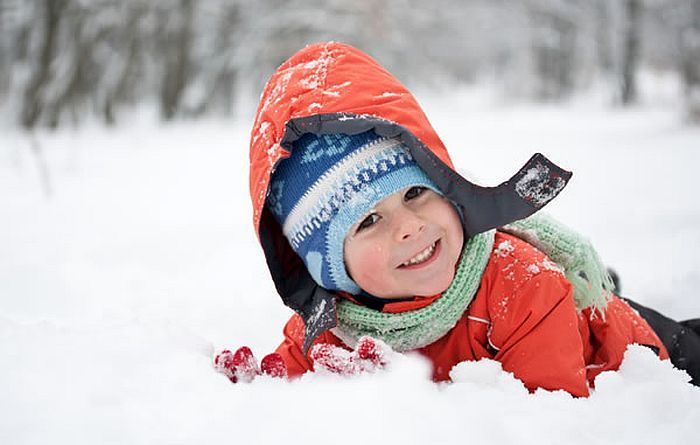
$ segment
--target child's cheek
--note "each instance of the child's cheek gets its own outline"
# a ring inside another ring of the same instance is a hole
[[[387,267],[387,251],[385,247],[379,244],[369,243],[365,247],[364,245],[362,258],[359,267],[360,271],[359,274],[366,280],[376,283],[384,274]]]

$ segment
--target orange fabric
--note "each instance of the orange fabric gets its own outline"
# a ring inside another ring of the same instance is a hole
[[[423,308],[429,305],[440,297],[440,294],[438,294],[433,296],[417,297],[413,300],[390,303],[385,304],[381,312],[390,313],[397,313],[415,310]]]
[[[450,371],[454,365],[466,360],[492,359],[501,362],[504,370],[511,372],[531,390],[542,388],[552,390],[563,389],[576,396],[587,396],[589,384],[601,371],[618,369],[627,345],[635,343],[655,346],[660,349],[660,357],[666,359],[668,355],[662,343],[646,322],[618,297],[614,297],[608,306],[604,319],[598,314],[593,318],[589,310],[580,312],[575,309],[572,285],[547,257],[537,249],[516,237],[498,231],[492,256],[482,277],[480,288],[464,315],[447,334],[435,342],[419,350],[433,364],[433,378],[437,381],[448,380]],[[303,321],[295,314],[284,329],[285,339],[278,349],[289,369],[290,376],[296,376],[313,369],[313,363],[300,352],[303,339]],[[328,331],[316,340],[314,344],[325,343],[343,346],[342,342]],[[497,249],[504,242],[510,243],[513,249]]]
[[[290,154],[280,146],[287,122],[291,119],[326,113],[352,113],[379,117],[402,125],[434,152],[446,165],[453,166],[446,149],[415,99],[401,83],[369,56],[353,47],[337,42],[312,44],[294,55],[275,71],[264,89],[256,115],[251,136],[250,155],[250,191],[253,204],[253,221],[257,233],[272,169],[279,160]]]
[[[443,338],[419,350],[433,362],[435,380],[447,380],[452,367],[461,361],[488,358],[500,361],[505,369],[524,381],[528,388],[564,389],[577,396],[588,395],[587,383],[602,371],[618,368],[627,345],[633,343],[654,345],[660,349],[662,359],[668,356],[664,347],[646,322],[616,296],[610,304],[603,319],[588,312],[578,313],[573,302],[571,285],[537,249],[516,238],[499,232],[495,245],[508,241],[516,248],[502,256],[495,252],[482,277],[480,289],[462,318]],[[415,99],[401,83],[369,56],[348,45],[332,42],[311,45],[296,54],[278,68],[264,89],[252,129],[250,149],[250,186],[254,227],[258,231],[270,177],[277,162],[290,154],[280,145],[290,119],[329,113],[350,113],[377,117],[397,123],[407,129],[447,165],[454,168],[446,149]],[[285,340],[277,349],[287,365],[291,376],[297,376],[313,368],[313,364],[301,351],[304,333],[303,320],[295,314],[284,328]],[[343,344],[333,333],[325,332],[314,343]],[[414,310],[416,302],[392,304],[388,311]]]
[[[388,302],[382,307],[382,312],[387,313],[397,313],[420,309],[426,307],[439,298],[442,294],[437,294],[432,296],[415,296],[413,299],[405,301]],[[341,298],[347,299],[357,304],[363,304],[355,297],[348,293],[340,291],[336,295]]]

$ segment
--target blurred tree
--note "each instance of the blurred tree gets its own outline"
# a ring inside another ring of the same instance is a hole
[[[163,0],[0,0],[0,106],[27,130],[39,125],[58,126],[96,116],[111,125],[126,111],[143,103],[157,107],[163,120],[209,114],[230,114],[239,104],[253,103],[268,75],[286,58],[306,44],[324,40],[345,41],[371,54],[408,86],[439,87],[484,80],[501,85],[506,95],[559,101],[589,86],[597,78],[611,82],[621,103],[633,102],[637,93],[635,74],[640,68],[675,71],[684,81],[688,114],[698,114],[698,0],[437,0],[428,3],[421,0]]]
[[[610,6],[610,0],[595,0],[593,4],[595,17],[594,21],[595,25],[595,41],[598,66],[604,75],[611,73],[613,69],[612,42],[611,29],[612,24]]]
[[[171,1],[164,1],[156,6],[158,22],[157,35],[157,47],[161,50],[160,54],[162,58],[160,92],[160,107],[162,119],[169,120],[176,115],[191,73],[191,51],[192,47],[194,6],[193,0],[180,0],[173,9]]]
[[[211,33],[200,33],[194,37],[190,78],[183,102],[183,114],[197,116],[207,113],[219,113],[225,115],[230,115],[234,108],[235,90],[238,80],[238,71],[235,65],[234,51],[240,38],[241,17],[240,4],[236,2],[224,2],[220,4],[209,3],[199,9],[199,13],[195,18],[195,29],[210,29]]]
[[[37,51],[29,55],[29,79],[24,90],[24,97],[21,115],[21,125],[27,129],[31,129],[37,124],[46,102],[45,93],[46,87],[52,77],[51,66],[55,59],[58,45],[58,34],[60,22],[64,15],[63,11],[67,5],[67,0],[43,0],[35,5],[35,17],[42,32]]]
[[[10,77],[12,61],[10,56],[9,39],[2,38],[0,41],[0,98],[6,95],[10,85]],[[9,35],[9,13],[10,15],[9,8],[5,0],[0,0],[0,36]]]
[[[620,83],[621,92],[620,97],[623,105],[628,105],[637,101],[637,90],[636,75],[639,63],[640,47],[640,30],[642,7],[641,0],[625,0],[625,14],[624,37]]]
[[[687,112],[690,119],[696,123],[700,123],[700,0],[689,0],[687,4],[687,20],[686,24],[681,32],[681,70],[684,82]]]
[[[95,92],[95,106],[97,111],[106,123],[110,125],[116,123],[118,109],[126,105],[134,105],[138,97],[139,83],[146,79],[143,60],[144,54],[144,40],[146,36],[143,25],[147,18],[147,6],[143,3],[136,1],[127,2],[112,2],[96,12],[95,20],[102,25],[104,30],[94,49],[98,55],[100,65],[107,68],[102,71]]]
[[[573,2],[563,1],[535,1],[531,0],[529,9],[530,19],[533,30],[531,40],[531,47],[535,77],[537,81],[535,88],[536,97],[547,100],[560,99],[567,96],[573,91],[574,83],[574,72],[576,60],[576,41],[578,29],[575,19],[578,13],[576,6]]]

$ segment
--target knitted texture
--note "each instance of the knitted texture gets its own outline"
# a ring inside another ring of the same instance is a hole
[[[465,245],[453,282],[440,298],[428,306],[417,310],[400,313],[383,313],[354,303],[348,300],[339,300],[337,305],[338,325],[332,332],[348,345],[354,345],[361,336],[368,335],[382,340],[398,351],[407,351],[423,347],[442,337],[453,327],[469,305],[478,289],[494,243],[494,230],[471,237]],[[574,300],[579,310],[591,307],[603,316],[613,288],[613,283],[605,267],[590,242],[579,234],[548,216],[539,213],[528,218],[505,226],[500,229],[533,245],[564,269],[565,275],[574,287]]]
[[[373,130],[355,135],[335,134],[322,135],[306,134],[294,143],[290,157],[280,162],[271,179],[267,205],[279,223],[293,250],[299,255],[316,283],[327,289],[358,294],[361,290],[347,274],[343,256],[343,245],[345,237],[353,224],[370,212],[374,205],[391,194],[412,186],[422,186],[440,193],[437,187],[417,165],[408,151],[398,139],[379,137]]]
[[[488,263],[494,242],[495,231],[492,230],[472,237],[466,242],[453,280],[449,287],[436,301],[424,308],[400,313],[385,313],[362,306],[345,299],[339,300],[337,306],[338,326],[333,329],[334,334],[350,346],[354,345],[358,339],[365,335],[380,339],[397,351],[407,351],[423,347],[436,341],[453,328],[474,297],[479,287],[482,275]]]
[[[539,213],[528,218],[511,223],[500,229],[506,232],[512,234],[534,246],[546,254],[555,262],[563,268],[566,277],[574,287],[574,299],[578,309],[591,307],[599,311],[604,317],[604,310],[611,297],[614,284],[606,268],[589,240],[545,214]]]

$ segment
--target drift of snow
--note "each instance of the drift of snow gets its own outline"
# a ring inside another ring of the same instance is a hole
[[[19,444],[277,443],[458,443],[521,444],[574,443],[688,443],[696,440],[700,421],[700,391],[686,383],[687,377],[639,346],[630,348],[620,371],[601,374],[589,399],[575,399],[563,392],[527,392],[519,381],[491,361],[460,364],[452,370],[453,384],[430,383],[427,364],[417,356],[395,356],[386,370],[351,378],[328,375],[307,375],[291,383],[260,377],[250,384],[233,385],[211,365],[214,352],[249,345],[258,358],[272,351],[281,339],[281,329],[290,314],[276,294],[252,228],[252,213],[248,192],[248,122],[205,122],[159,126],[137,123],[116,131],[97,127],[36,134],[48,171],[49,197],[43,195],[41,170],[25,136],[7,130],[0,135],[0,386],[0,443]],[[509,177],[537,150],[575,173],[569,185],[546,211],[589,236],[604,260],[620,273],[624,294],[679,319],[700,316],[696,287],[700,274],[700,261],[691,246],[700,243],[700,205],[693,188],[700,129],[683,126],[671,110],[649,107],[624,112],[604,110],[587,103],[556,107],[504,106],[481,103],[476,95],[464,94],[425,98],[428,113],[456,163],[483,185],[494,185]]]

